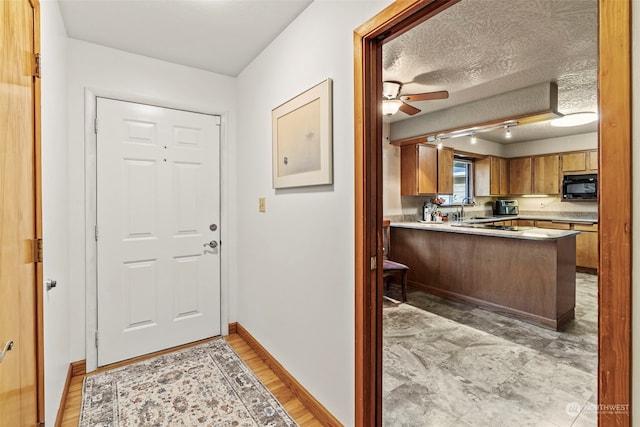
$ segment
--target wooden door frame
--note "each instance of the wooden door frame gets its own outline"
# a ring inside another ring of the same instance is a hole
[[[45,389],[44,366],[44,312],[43,303],[44,299],[43,278],[43,262],[36,262],[35,300],[36,348],[36,378],[37,419],[39,424],[44,425],[45,419]],[[42,239],[43,234],[42,223],[42,173],[41,128],[41,79],[38,75],[34,80],[34,150],[35,156],[34,160],[35,168],[35,235],[37,239]],[[34,12],[34,20],[33,24],[34,34],[34,53],[40,54],[40,40],[41,36],[40,27],[40,0],[29,0]]]
[[[599,44],[599,175],[599,290],[598,405],[626,405],[626,412],[598,414],[599,426],[630,426],[631,384],[631,237],[631,190],[631,0],[598,0]],[[382,272],[372,259],[381,259],[382,191],[382,118],[380,102],[382,74],[381,53],[382,44],[457,2],[459,0],[408,0],[395,2],[354,31],[355,241],[355,425],[360,426],[381,426],[382,422],[382,296],[379,290]]]

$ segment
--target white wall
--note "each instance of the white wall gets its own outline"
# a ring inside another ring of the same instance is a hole
[[[43,206],[44,277],[57,280],[57,287],[44,294],[44,302],[45,388],[45,417],[46,425],[54,425],[70,361],[70,347],[69,314],[71,307],[70,301],[69,258],[69,206],[68,187],[69,183],[68,164],[66,91],[67,36],[57,1],[45,0],[41,3],[41,32],[42,76],[41,84],[42,106],[42,191]]]
[[[597,149],[598,145],[598,134],[596,132],[584,134],[575,135],[532,141],[510,144],[504,144],[503,157],[514,157],[553,153],[574,151],[583,150]]]
[[[354,424],[354,186],[353,30],[372,16],[386,4],[362,0],[346,1],[320,1],[313,2],[238,78],[237,200],[238,204],[238,321],[316,398],[347,427]],[[271,109],[329,77],[333,79],[333,145],[334,185],[274,191],[271,182]],[[266,213],[258,213],[258,197],[266,197]]]
[[[69,188],[70,208],[69,215],[71,223],[70,236],[71,278],[70,320],[71,334],[71,361],[85,359],[85,254],[88,258],[92,255],[85,253],[85,140],[84,135],[85,87],[97,94],[108,94],[113,97],[206,113],[224,114],[223,131],[223,158],[231,158],[235,140],[235,114],[236,96],[235,79],[229,77],[132,54],[69,38],[68,48],[69,170],[70,184]],[[227,196],[227,202],[223,208],[227,210],[226,226],[222,228],[227,254],[234,253],[234,234],[235,202],[228,195],[223,195],[223,204]],[[225,190],[234,188],[235,182],[227,164],[222,164],[222,179]],[[232,286],[229,298],[229,321],[235,321],[235,294]]]

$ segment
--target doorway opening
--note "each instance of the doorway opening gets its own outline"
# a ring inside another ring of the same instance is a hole
[[[631,260],[631,166],[630,31],[630,4],[613,4],[600,0],[599,5],[599,61],[601,70],[599,74],[599,109],[600,115],[599,136],[600,196],[598,210],[600,228],[599,257],[599,312],[598,404],[630,405],[631,386],[630,380]],[[375,259],[381,259],[382,189],[381,169],[382,116],[379,102],[382,98],[382,43],[395,37],[456,3],[456,1],[415,2],[400,5],[395,3],[356,30],[355,45],[355,78],[356,260],[356,425],[382,425],[382,397],[381,322],[382,292],[380,287],[382,272],[376,265]],[[631,423],[629,410],[615,413],[598,414],[600,424]]]

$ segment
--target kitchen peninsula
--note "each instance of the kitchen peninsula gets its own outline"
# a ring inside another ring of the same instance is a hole
[[[577,231],[534,228],[507,230],[458,226],[461,224],[441,223],[400,222],[391,224],[391,259],[409,266],[408,284],[416,289],[473,305],[554,330],[563,330],[575,315],[576,239]]]

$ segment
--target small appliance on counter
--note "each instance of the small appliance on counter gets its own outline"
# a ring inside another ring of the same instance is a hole
[[[495,206],[494,215],[519,215],[518,206],[518,200],[498,200],[495,202]]]

